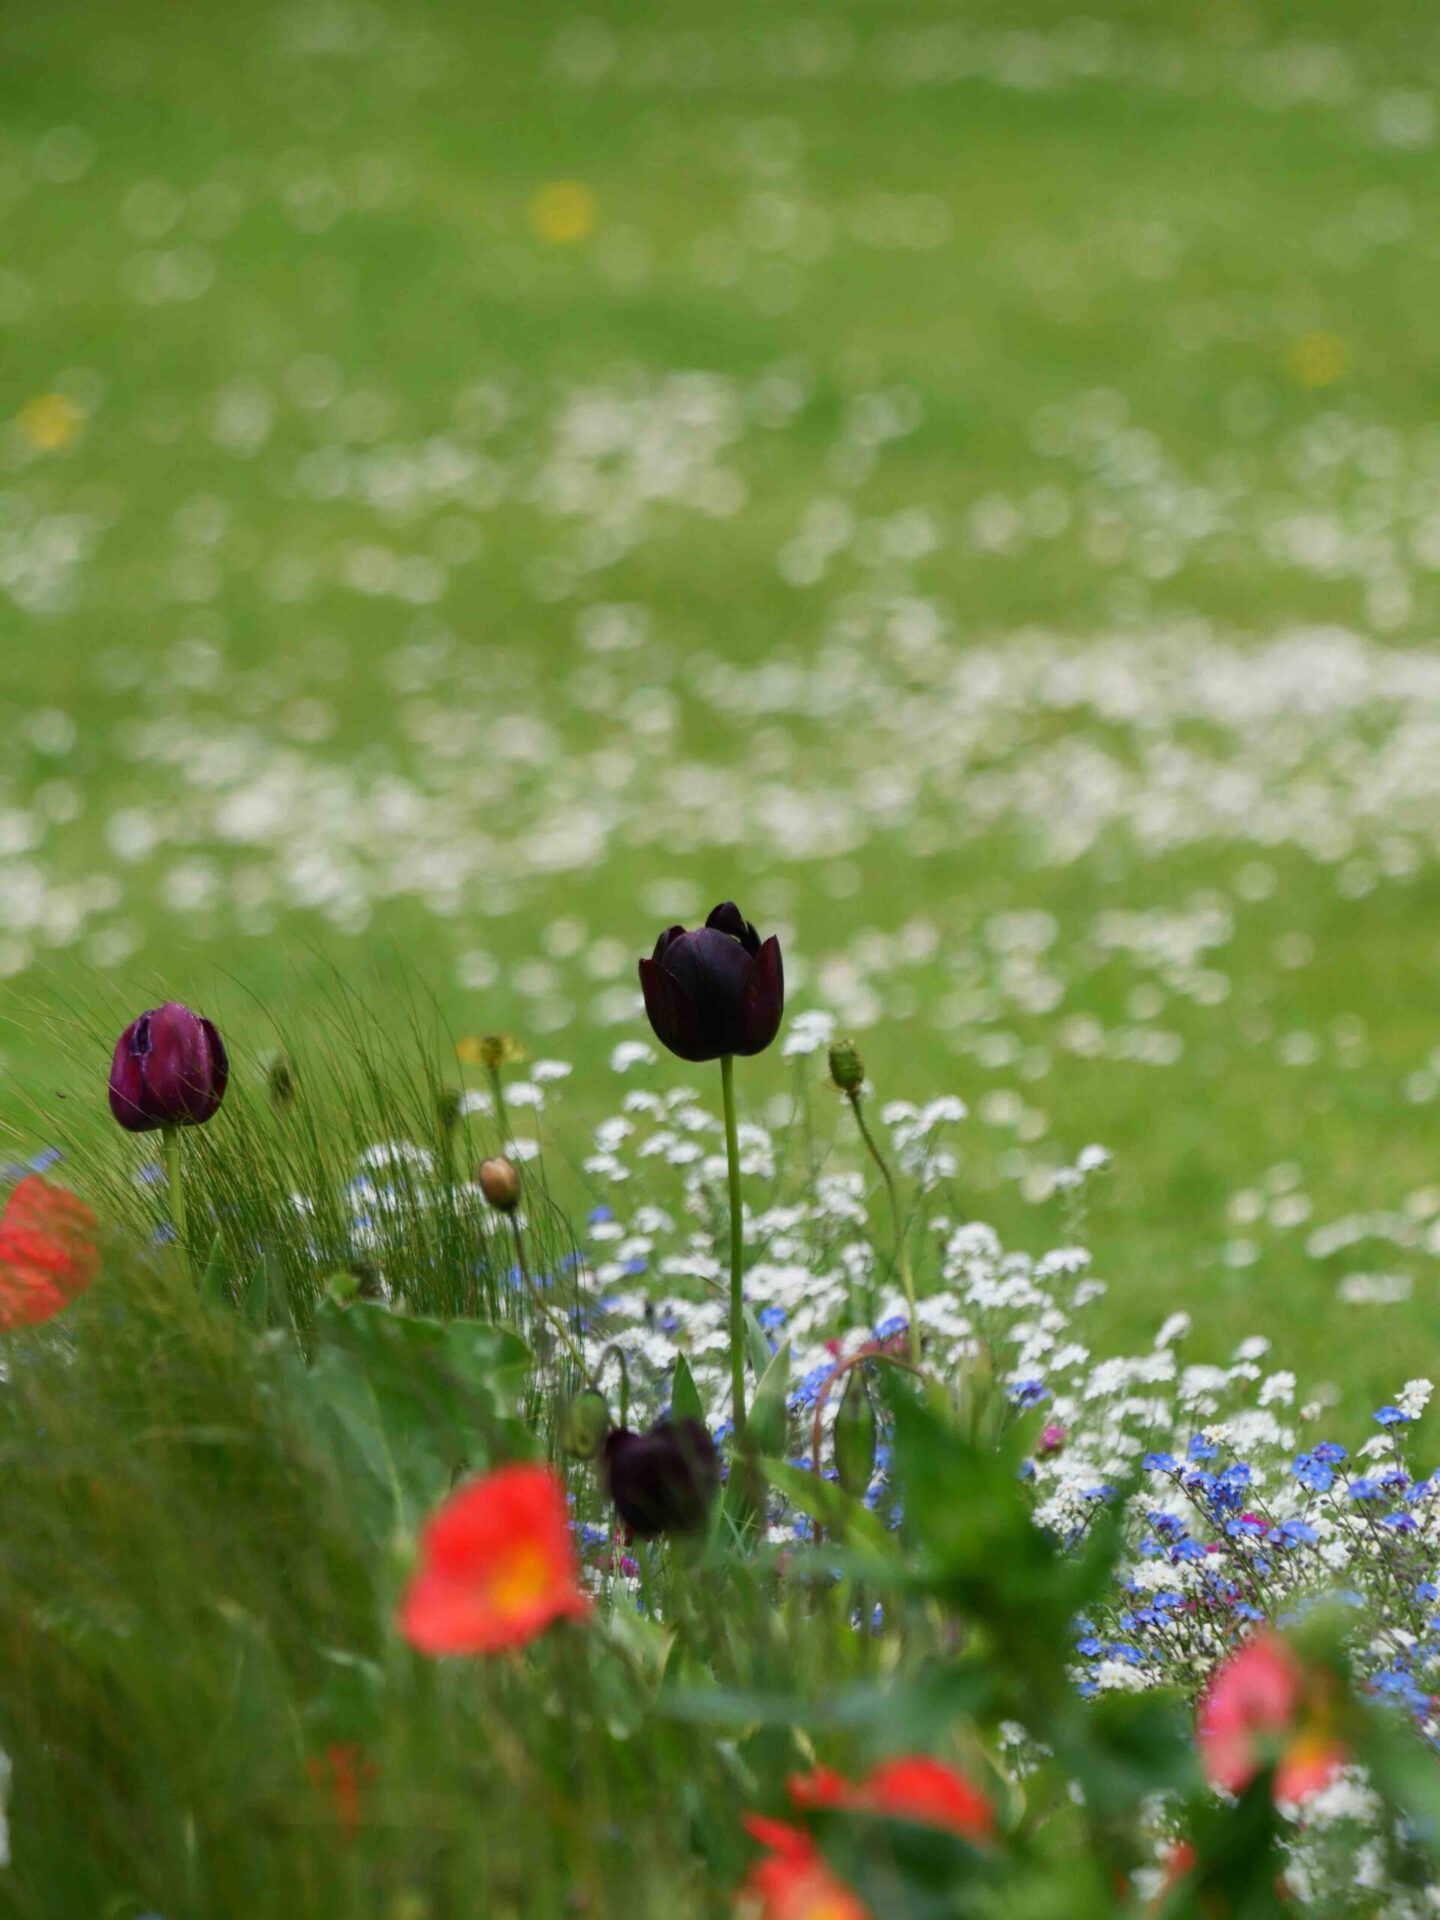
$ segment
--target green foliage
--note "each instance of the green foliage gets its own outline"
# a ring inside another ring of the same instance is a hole
[[[676,1422],[691,1419],[704,1423],[704,1408],[688,1364],[683,1353],[676,1356],[672,1379],[670,1408],[672,1417]]]
[[[344,1308],[322,1301],[314,1317],[314,1353],[309,1365],[294,1363],[295,1389],[306,1414],[335,1458],[337,1478],[370,1518],[367,1532],[379,1550],[397,1533],[414,1527],[461,1475],[479,1471],[499,1460],[526,1456],[535,1444],[517,1415],[530,1368],[530,1351],[516,1332],[461,1319],[448,1322],[395,1314],[375,1304],[360,1302]]]
[[[178,1260],[138,1259],[117,1245],[104,1282],[52,1328],[10,1342],[0,1429],[8,1496],[0,1523],[0,1644],[8,1648],[0,1737],[14,1767],[6,1909],[28,1919],[87,1912],[224,1920],[267,1910],[339,1920],[494,1913],[545,1920],[576,1900],[595,1914],[720,1920],[753,1852],[742,1822],[750,1809],[788,1816],[785,1780],[821,1761],[854,1779],[886,1755],[932,1753],[961,1768],[995,1803],[993,1840],[872,1813],[819,1812],[808,1823],[831,1868],[886,1920],[1082,1920],[1143,1912],[1131,1876],[1154,1856],[1141,1811],[1160,1793],[1195,1853],[1167,1896],[1166,1915],[1259,1920],[1277,1911],[1278,1823],[1265,1774],[1232,1810],[1200,1786],[1187,1709],[1160,1693],[1080,1701],[1066,1674],[1073,1617],[1111,1572],[1118,1541],[1102,1511],[1082,1552],[1064,1555],[1032,1524],[1018,1472],[1029,1427],[1013,1420],[988,1443],[937,1391],[896,1368],[877,1369],[877,1391],[893,1436],[900,1528],[834,1483],[755,1450],[731,1479],[728,1520],[708,1543],[656,1547],[649,1573],[660,1617],[637,1612],[635,1590],[602,1574],[592,1621],[555,1629],[512,1660],[427,1662],[404,1647],[393,1622],[419,1526],[460,1477],[546,1448],[564,1404],[544,1383],[553,1367],[511,1326],[397,1312],[374,1301],[317,1299],[304,1330],[256,1322],[208,1277],[197,1291]],[[1300,1638],[1304,1660],[1334,1675],[1339,1732],[1407,1823],[1391,1865],[1401,1881],[1430,1872],[1440,1821],[1433,1761],[1392,1718],[1349,1699],[1335,1626],[1317,1615]],[[754,1395],[755,1443],[785,1451],[788,1350],[781,1349]],[[776,1551],[759,1528],[760,1484],[820,1525],[824,1543]],[[1001,1760],[1001,1726],[1021,1718],[1039,1756],[1021,1779]],[[593,1467],[571,1478],[580,1514],[604,1520]],[[694,1384],[677,1368],[671,1402],[682,1415]]]

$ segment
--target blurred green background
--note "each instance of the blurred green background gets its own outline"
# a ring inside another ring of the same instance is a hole
[[[1026,1245],[1071,1232],[1051,1179],[1093,1140],[1117,1157],[1085,1232],[1112,1293],[1117,1348],[1185,1305],[1206,1358],[1261,1330],[1284,1363],[1363,1398],[1427,1370],[1440,1211],[1437,1147],[1440,776],[1437,21],[1413,6],[791,4],[222,6],[55,0],[0,15],[0,1110],[27,1151],[100,1104],[105,1050],[71,1035],[175,995],[220,1018],[241,1053],[305,1018],[328,964],[385,1010],[431,991],[456,1034],[505,1028],[578,1066],[567,1095],[576,1130],[615,1108],[608,1053],[641,1032],[633,962],[662,926],[732,895],[785,944],[794,1006],[834,1008],[886,1097],[961,1093],[960,1193]],[[757,1104],[788,1084],[778,1056],[745,1076]]]

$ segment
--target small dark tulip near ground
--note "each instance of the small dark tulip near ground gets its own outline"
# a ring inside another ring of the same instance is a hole
[[[662,1422],[641,1435],[626,1429],[613,1430],[605,1439],[602,1456],[606,1482],[615,1508],[635,1535],[649,1539],[664,1533],[691,1533],[703,1529],[720,1482],[720,1459],[711,1436],[697,1420]]]
[[[755,1055],[768,1048],[779,1030],[784,1004],[783,964],[778,940],[773,936],[764,942],[732,902],[715,907],[703,928],[690,931],[675,925],[660,935],[651,958],[638,962],[647,1015],[657,1036],[668,1049],[686,1061],[703,1062],[729,1055]]]
[[[114,1118],[126,1129],[140,1133],[170,1126],[203,1124],[219,1109],[227,1086],[229,1069],[227,1051],[213,1022],[172,1001],[142,1014],[125,1029],[115,1047],[109,1082],[109,1101]]]

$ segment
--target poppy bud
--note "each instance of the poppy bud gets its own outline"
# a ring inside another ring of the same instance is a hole
[[[482,1162],[478,1171],[478,1180],[483,1196],[490,1206],[502,1212],[512,1213],[519,1204],[520,1192],[519,1174],[513,1162],[500,1155]]]
[[[639,974],[648,1018],[660,1042],[679,1057],[695,1064],[734,1054],[757,1055],[770,1045],[779,1030],[784,1000],[783,967],[778,940],[773,936],[762,945],[754,927],[744,920],[735,904],[728,902],[714,908],[704,927],[693,931],[674,925],[660,935],[651,958],[639,961]]]
[[[690,1533],[703,1529],[720,1482],[720,1461],[713,1440],[700,1422],[689,1418],[678,1422],[662,1421],[642,1435],[622,1428],[610,1432],[603,1444],[603,1467],[608,1490],[618,1512],[634,1534],[647,1539],[663,1533]]]
[[[860,1092],[864,1084],[865,1076],[863,1063],[852,1041],[836,1041],[830,1048],[828,1058],[832,1082],[843,1094],[852,1095]]]
[[[114,1118],[129,1131],[142,1132],[169,1126],[205,1123],[220,1107],[228,1080],[228,1056],[214,1023],[173,1001],[142,1014],[125,1029],[115,1047],[109,1082],[109,1101]]]
[[[562,1427],[562,1448],[569,1457],[584,1461],[593,1459],[600,1451],[611,1426],[610,1408],[604,1396],[597,1388],[587,1387],[575,1394],[566,1410]]]
[[[856,1498],[862,1498],[869,1488],[875,1464],[876,1422],[863,1365],[851,1368],[835,1417],[833,1444],[838,1480],[845,1492]]]

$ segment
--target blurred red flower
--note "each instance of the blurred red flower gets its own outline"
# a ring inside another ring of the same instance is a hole
[[[1346,1762],[1346,1751],[1330,1730],[1328,1714],[1329,1680],[1323,1672],[1307,1670],[1288,1645],[1273,1632],[1256,1633],[1215,1672],[1199,1705],[1197,1735],[1202,1763],[1210,1783],[1234,1793],[1242,1793],[1269,1760],[1276,1760],[1275,1791],[1277,1798],[1297,1803],[1325,1786]]]
[[[789,1780],[789,1795],[799,1810],[838,1809],[908,1820],[954,1833],[977,1845],[990,1844],[997,1833],[991,1800],[954,1769],[928,1756],[902,1756],[880,1763],[860,1783],[850,1782],[832,1769],[820,1768]],[[768,1852],[752,1869],[744,1890],[764,1920],[872,1920],[867,1907],[829,1868],[808,1832],[784,1822],[750,1816],[746,1829]]]
[[[795,1776],[788,1785],[792,1799],[800,1808],[839,1807],[935,1826],[982,1845],[993,1841],[996,1832],[994,1809],[990,1799],[949,1765],[928,1756],[902,1756],[880,1763],[860,1783],[851,1783],[832,1770],[820,1768],[808,1776]]]
[[[873,1920],[868,1906],[831,1872],[809,1835],[787,1824],[753,1817],[746,1821],[747,1829],[768,1851],[750,1870],[741,1897],[757,1910],[762,1920]]]
[[[31,1174],[17,1183],[0,1215],[0,1329],[7,1330],[40,1323],[58,1313],[93,1283],[99,1264],[94,1237],[97,1219],[76,1196]]]
[[[420,1560],[400,1607],[399,1628],[418,1650],[431,1655],[491,1653],[523,1645],[559,1618],[586,1616],[591,1603],[578,1584],[579,1570],[562,1483],[549,1467],[531,1464],[507,1465],[459,1489],[432,1516],[422,1532]]]

